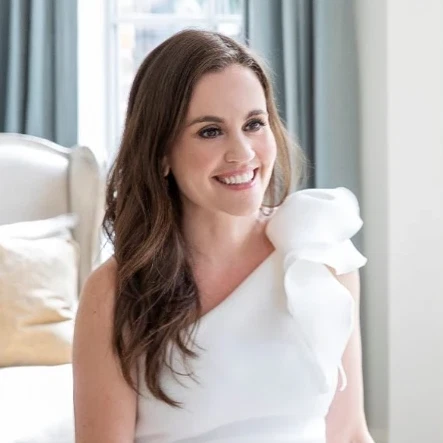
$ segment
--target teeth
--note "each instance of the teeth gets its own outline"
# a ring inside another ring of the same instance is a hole
[[[246,183],[250,182],[253,178],[254,177],[254,173],[253,171],[249,171],[249,172],[239,175],[228,177],[218,177],[218,180],[226,184],[239,184]]]

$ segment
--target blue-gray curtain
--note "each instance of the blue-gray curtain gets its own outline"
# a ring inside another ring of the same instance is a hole
[[[0,0],[0,132],[15,132],[29,134],[45,138],[66,146],[71,146],[77,143],[77,0]]]
[[[246,0],[246,36],[249,46],[264,57],[273,73],[277,99],[281,115],[291,133],[301,145],[312,165],[308,186],[325,187],[346,186],[358,194],[359,188],[359,122],[358,67],[354,10],[353,3],[348,0]]]

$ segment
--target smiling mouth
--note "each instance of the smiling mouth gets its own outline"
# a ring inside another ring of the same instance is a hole
[[[219,183],[230,186],[235,186],[246,185],[252,183],[255,179],[257,175],[258,167],[252,170],[239,175],[235,175],[228,177],[220,177],[216,176],[214,177]]]

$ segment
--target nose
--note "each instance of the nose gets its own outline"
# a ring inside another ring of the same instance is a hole
[[[247,163],[254,159],[255,153],[250,140],[246,136],[242,135],[237,137],[229,141],[229,147],[226,152],[225,157],[226,162],[231,163]]]

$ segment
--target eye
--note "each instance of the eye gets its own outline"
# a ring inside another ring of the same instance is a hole
[[[210,128],[205,128],[198,132],[199,136],[203,138],[215,138],[219,135],[221,134],[221,130],[219,128],[215,127],[208,127]]]
[[[250,121],[249,121],[245,127],[246,130],[254,132],[259,130],[262,127],[266,126],[266,124],[263,120],[259,119],[255,119]]]

